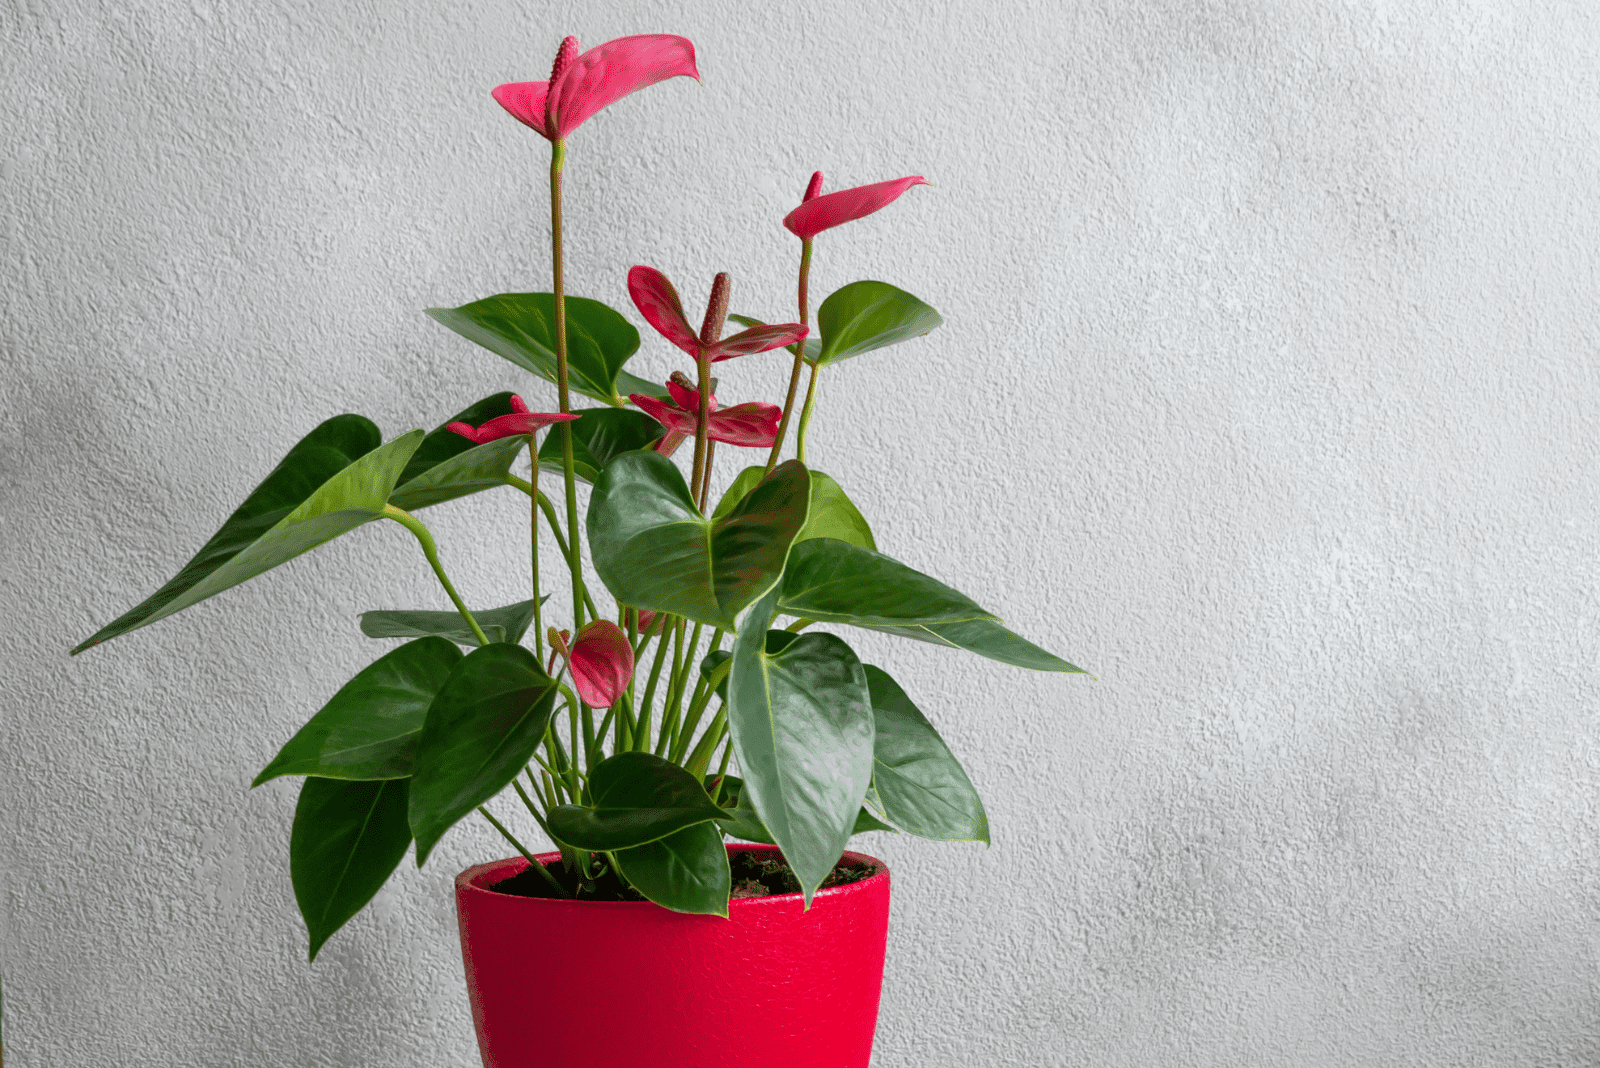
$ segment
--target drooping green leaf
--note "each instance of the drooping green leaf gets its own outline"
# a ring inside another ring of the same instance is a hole
[[[975,840],[989,843],[989,829],[984,807],[968,776],[930,723],[893,679],[876,666],[865,666],[875,720],[875,733],[872,783],[867,795],[868,805],[893,825],[919,837],[946,841]]]
[[[867,521],[835,480],[821,472],[811,469],[808,521],[794,541],[797,543],[818,538],[832,538],[867,549],[876,550],[876,545]],[[765,468],[758,465],[744,468],[723,495],[714,513],[714,519],[727,514],[763,477]]]
[[[664,427],[648,416],[633,409],[597,408],[578,411],[579,419],[572,423],[575,476],[585,482],[594,483],[607,464],[623,453],[652,446],[662,435]],[[562,441],[558,428],[546,435],[539,451],[541,470],[559,474],[563,472]]]
[[[784,573],[778,610],[799,617],[864,626],[909,626],[979,619],[997,619],[964,595],[886,555],[830,538],[818,538],[795,544]]]
[[[776,604],[776,590],[752,607],[740,626],[734,647],[727,708],[730,732],[751,803],[801,882],[807,901],[835,865],[850,835],[871,776],[874,724],[864,670],[854,653],[836,636],[823,633],[785,634],[786,644],[775,654],[767,652],[767,625]]]
[[[378,780],[410,777],[416,744],[427,709],[453,667],[463,658],[458,648],[443,638],[425,637],[400,646],[362,670],[296,733],[252,783],[253,787],[283,775],[309,775],[351,780]]]
[[[820,350],[821,340],[814,336],[810,336],[804,339],[805,359],[813,362]],[[747,316],[736,314],[731,314],[727,317],[747,328],[771,325],[760,320]],[[796,344],[791,344],[783,347],[793,355],[796,350]]]
[[[291,883],[309,934],[309,957],[313,962],[325,941],[370,901],[400,862],[412,838],[407,820],[408,780],[352,781],[311,777],[302,785],[291,831],[290,851]]]
[[[451,610],[377,610],[361,613],[360,626],[364,636],[375,638],[413,637],[435,635],[472,649],[479,643],[458,611]],[[535,601],[531,599],[498,608],[474,612],[474,617],[490,641],[516,644],[521,641],[534,617]]]
[[[495,643],[475,649],[457,663],[429,706],[417,744],[408,810],[411,829],[417,841],[417,861],[419,868],[442,836],[460,818],[497,794],[523,769],[544,736],[557,692],[555,682],[543,671],[532,652],[518,645]]]
[[[551,833],[561,842],[582,850],[606,851],[630,848],[661,839],[689,827],[722,816],[721,810],[710,799],[700,781],[678,765],[646,752],[624,752],[606,759],[596,766],[589,776],[590,805],[560,805],[550,810],[548,821]]]
[[[506,293],[453,308],[428,308],[428,315],[454,331],[528,371],[553,383],[557,381],[554,324],[554,296],[548,293]],[[621,396],[631,392],[658,393],[662,387],[643,381],[621,369],[639,347],[639,333],[622,315],[599,301],[569,295],[565,299],[567,326],[569,388],[604,403],[621,405]]]
[[[623,454],[606,467],[594,488],[588,512],[588,537],[594,566],[610,592],[623,604],[679,615],[728,630],[736,628],[738,613],[777,584],[790,545],[806,521],[809,481],[805,467],[794,460],[780,465],[724,517],[708,521],[695,506],[680,471],[671,461],[649,450]]]
[[[652,901],[676,912],[727,916],[731,882],[731,871],[722,837],[714,824],[708,822],[686,828],[664,838],[640,846],[616,851],[613,855],[623,875],[633,887]]]
[[[397,478],[424,435],[418,429],[380,446],[376,427],[363,417],[345,414],[324,422],[291,450],[289,454],[188,564],[157,592],[73,649],[73,654],[166,617],[258,575],[381,515]]]
[[[760,819],[745,797],[742,780],[732,775],[725,777],[721,802],[725,813],[716,821],[726,833],[743,840],[768,844],[776,844]],[[897,829],[879,820],[865,806],[859,810],[851,832],[852,836],[870,831],[884,831],[895,833]]]
[[[814,363],[822,366],[931,332],[943,322],[942,317],[932,308],[904,290],[879,281],[859,281],[842,287],[826,298],[818,309],[817,322],[821,345]]]
[[[1022,638],[998,623],[987,620],[972,620],[959,622],[893,626],[865,625],[867,628],[949,647],[967,650],[1000,662],[1030,670],[1067,673],[1088,673]]]

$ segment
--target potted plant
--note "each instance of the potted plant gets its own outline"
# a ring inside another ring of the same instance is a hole
[[[760,1050],[766,1063],[867,1063],[887,932],[888,873],[880,861],[844,849],[855,832],[889,829],[936,840],[989,840],[984,808],[966,774],[908,692],[883,669],[862,663],[836,629],[863,628],[955,648],[1034,671],[1080,671],[1020,637],[968,597],[880,552],[866,519],[838,482],[805,463],[821,373],[844,360],[930,332],[942,322],[932,307],[886,281],[854,281],[821,300],[813,329],[807,279],[818,234],[881,209],[924,180],[919,175],[823,194],[820,171],[782,224],[800,240],[797,321],[774,324],[730,313],[730,279],[718,273],[698,331],[662,273],[635,265],[625,287],[642,319],[690,361],[662,385],[624,369],[641,340],[635,326],[605,303],[564,293],[562,182],[568,136],[599,109],[672,76],[698,77],[692,43],[679,36],[641,34],[580,52],[574,37],[562,42],[548,81],[499,86],[494,99],[549,142],[553,291],[501,294],[429,315],[555,388],[555,411],[536,412],[510,391],[479,399],[430,432],[417,429],[385,442],[373,422],[351,413],[332,417],[303,437],[172,581],[73,649],[75,653],[173,614],[372,521],[391,520],[410,530],[454,610],[368,611],[360,619],[365,635],[402,642],[356,673],[281,749],[254,781],[302,777],[290,838],[291,882],[309,933],[310,957],[376,894],[414,844],[418,867],[455,823],[477,811],[519,855],[462,872],[456,887],[470,997],[486,1065],[539,1064],[569,1052],[595,1063],[716,1063],[716,1050]],[[497,607],[469,606],[451,583],[421,509],[494,488],[526,494],[532,531],[526,563],[507,564],[508,586],[526,574],[529,597]],[[791,358],[785,403],[718,404],[713,365],[781,350]],[[595,961],[653,994],[617,1006],[567,975],[562,961]],[[507,791],[559,850],[536,856],[491,808]],[[551,621],[543,608],[554,575],[570,592],[571,618]],[[718,445],[753,450],[754,462],[731,465]],[[582,522],[579,483],[589,484]]]

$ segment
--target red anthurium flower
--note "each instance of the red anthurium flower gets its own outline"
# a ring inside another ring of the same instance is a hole
[[[921,176],[912,176],[819,195],[821,184],[821,171],[814,173],[803,203],[784,218],[783,225],[803,240],[809,240],[822,231],[871,214],[890,204],[912,186],[929,183]]]
[[[609,708],[617,701],[632,680],[635,666],[633,650],[626,633],[610,620],[595,620],[582,627],[571,644],[569,662],[575,687],[582,701],[594,708]]]
[[[454,422],[447,424],[446,429],[480,444],[484,444],[507,436],[531,434],[548,425],[578,419],[577,414],[549,413],[531,413],[519,395],[512,395],[510,399],[512,413],[493,418],[476,428],[464,422]]]
[[[681,75],[699,79],[692,42],[677,35],[649,34],[618,38],[579,54],[577,38],[569,36],[562,42],[549,82],[508,83],[493,89],[492,96],[514,117],[552,141],[561,140],[598,111],[625,96],[666,79]]]
[[[710,397],[706,436],[711,440],[745,447],[771,447],[776,437],[781,411],[776,405],[753,402],[720,409],[714,395]],[[672,398],[672,404],[644,394],[630,394],[632,402],[667,428],[667,433],[655,448],[660,454],[669,456],[685,438],[694,435],[697,429],[699,393],[678,381],[668,381],[667,386]]]
[[[698,335],[686,319],[678,295],[669,280],[659,270],[641,265],[631,268],[628,278],[629,292],[637,308],[647,321],[665,338],[697,360],[705,350],[712,362],[776,349],[803,339],[809,332],[807,327],[797,323],[770,325],[751,328],[719,341],[706,337],[720,332],[727,305],[725,275],[718,275],[719,282],[714,287],[706,325]],[[714,321],[716,330],[709,329]]]

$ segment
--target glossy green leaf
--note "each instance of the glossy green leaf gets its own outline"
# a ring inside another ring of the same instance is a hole
[[[817,324],[821,345],[814,363],[823,366],[928,333],[943,323],[942,317],[932,308],[909,293],[885,282],[859,281],[842,287],[826,298],[818,309]]]
[[[327,939],[368,903],[399,864],[412,837],[407,821],[408,780],[354,781],[312,777],[304,780],[294,816],[290,842],[291,879],[297,903],[308,928],[310,960],[314,960]]]
[[[821,472],[812,469],[809,473],[810,482],[808,520],[795,540],[796,543],[817,538],[832,538],[875,551],[876,545],[867,521],[835,480]],[[728,513],[763,477],[765,468],[758,465],[745,468],[722,495],[713,517],[720,517]]]
[[[549,829],[558,841],[582,850],[605,851],[629,848],[661,839],[688,827],[722,816],[722,812],[711,800],[700,781],[678,765],[646,752],[622,752],[599,763],[589,775],[590,804],[582,806],[569,804],[553,807],[548,816]]]
[[[814,361],[818,352],[820,351],[821,340],[814,336],[810,336],[804,339],[805,357],[808,361]],[[738,314],[730,314],[728,318],[747,328],[771,325],[758,319]],[[791,344],[783,347],[793,355],[796,350],[796,345]]]
[[[417,738],[430,703],[462,655],[456,646],[440,637],[425,637],[400,646],[362,670],[298,731],[252,783],[252,787],[285,775],[309,775],[351,780],[378,780],[410,777]]]
[[[474,449],[476,443],[446,428],[452,422],[464,422],[475,427],[496,417],[511,413],[510,392],[500,392],[480,400],[455,414],[428,433],[402,472],[391,500],[396,506],[410,510],[450,498],[428,499],[454,481],[448,477],[442,479],[437,475],[426,483],[411,484],[430,471]]]
[[[380,516],[397,479],[424,435],[419,429],[380,446],[376,426],[361,416],[347,415],[328,420],[300,442],[183,569],[153,595],[74,648],[75,653],[168,616],[256,576]]]
[[[996,618],[962,594],[888,556],[832,538],[819,538],[794,544],[781,584],[780,611],[800,617],[865,626],[905,626]]]
[[[837,861],[853,829],[871,774],[874,721],[863,666],[846,644],[833,634],[807,633],[792,637],[775,655],[767,652],[767,626],[776,602],[775,590],[751,608],[740,626],[734,647],[727,709],[730,732],[751,803],[800,880],[807,902]]]
[[[686,828],[664,838],[636,847],[616,851],[613,856],[622,874],[633,887],[652,901],[676,912],[727,916],[731,882],[731,872],[721,834],[713,823],[708,822]]]
[[[506,293],[453,308],[428,308],[428,315],[459,334],[552,383],[557,381],[554,298],[550,293]],[[634,387],[640,381],[630,374],[619,383],[624,363],[639,349],[638,331],[619,313],[599,301],[567,295],[565,302],[567,325],[569,388],[604,403],[620,404],[619,384],[623,393],[645,391]]]
[[[866,625],[866,628],[954,648],[964,649],[1006,664],[1036,671],[1088,674],[1084,670],[1071,664],[1022,638],[998,623],[986,620],[972,620],[959,622],[893,626]]]
[[[578,419],[572,423],[575,476],[585,482],[594,483],[606,465],[623,453],[649,447],[662,437],[663,427],[651,417],[632,409],[598,408],[580,410]],[[552,428],[541,445],[539,455],[541,470],[559,474],[563,472],[562,440],[558,428]]]
[[[458,611],[451,610],[376,610],[361,613],[360,628],[365,636],[373,638],[413,637],[435,635],[470,648],[477,647],[478,641]],[[535,601],[531,599],[502,607],[474,612],[474,617],[490,641],[516,644],[521,641],[534,617]]]
[[[919,837],[945,841],[974,840],[989,843],[989,830],[984,807],[968,776],[927,719],[892,678],[876,666],[865,666],[875,720],[875,734],[872,783],[867,795],[868,805],[893,825]]]
[[[605,469],[592,492],[587,525],[592,561],[604,584],[621,603],[641,608],[668,612],[729,630],[736,628],[738,613],[777,584],[791,542],[806,522],[809,481],[805,467],[794,460],[780,465],[724,517],[708,521],[695,507],[681,473],[672,462],[650,450],[622,454]]]
[[[739,777],[726,776],[721,803],[725,813],[716,821],[726,833],[743,840],[767,844],[775,844],[769,832],[745,797],[742,782]],[[896,828],[880,820],[864,807],[859,810],[851,832],[852,836],[870,831],[885,831],[896,834]]]
[[[418,740],[408,810],[411,829],[417,840],[417,861],[419,868],[442,836],[457,820],[497,794],[521,771],[543,739],[557,693],[555,682],[543,671],[532,652],[518,645],[498,643],[476,648],[457,663],[431,703]]]

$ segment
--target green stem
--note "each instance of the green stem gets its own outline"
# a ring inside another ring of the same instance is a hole
[[[726,732],[727,712],[725,707],[720,709],[683,765],[697,779],[703,779],[708,769],[711,757]]]
[[[732,752],[731,737],[724,748],[716,778],[716,787],[712,797],[713,804],[720,805],[724,790],[726,778]]]
[[[534,607],[533,631],[535,659],[543,665],[543,640],[544,630],[542,622],[540,577],[539,572],[539,518],[537,484],[539,472],[539,462],[534,435],[529,435],[528,450],[531,463],[530,480],[530,540],[530,566]]]
[[[648,743],[650,720],[653,710],[653,701],[661,672],[669,646],[664,631],[658,640],[658,644],[645,693],[639,724],[635,733],[635,748],[642,751]],[[666,616],[663,612],[654,623],[661,625],[656,628],[664,630]]]
[[[560,519],[548,497],[537,490],[533,484],[514,475],[508,473],[504,478],[505,483],[527,494],[535,501],[545,517],[564,560],[571,566],[573,561],[566,537],[562,533]],[[599,614],[588,591],[585,587],[582,591],[582,599],[592,618],[599,618]]]
[[[691,485],[691,498],[702,502],[704,495],[704,483],[707,479],[707,433],[711,390],[710,383],[710,362],[706,346],[701,346],[701,351],[697,359],[698,383],[697,387],[699,399]]]
[[[558,396],[560,413],[571,411],[569,384],[567,328],[565,308],[562,192],[562,176],[565,154],[564,139],[553,140],[550,169],[553,287]],[[586,591],[583,581],[579,541],[572,426],[569,420],[560,424],[567,519],[574,623],[574,634],[584,624],[582,599]]]
[[[434,540],[425,525],[408,513],[392,505],[386,505],[382,515],[400,523],[414,534],[436,576],[458,611],[469,627],[481,646],[490,644],[489,640],[465,605],[449,580],[439,560]]]
[[[555,879],[524,845],[484,807],[480,805],[478,810],[495,828],[529,863],[532,867],[537,869],[562,897],[570,897]]]
[[[820,367],[813,364],[804,405],[798,426],[797,437],[797,457],[802,463],[806,462],[806,450],[808,430],[815,403]]]
[[[787,432],[795,401],[802,367],[804,362],[805,339],[795,343],[795,356],[785,404],[778,431],[765,468],[769,473],[776,464]],[[798,293],[799,321],[801,325],[809,325],[808,280],[813,242],[808,239],[802,241],[802,253],[799,271]]]

